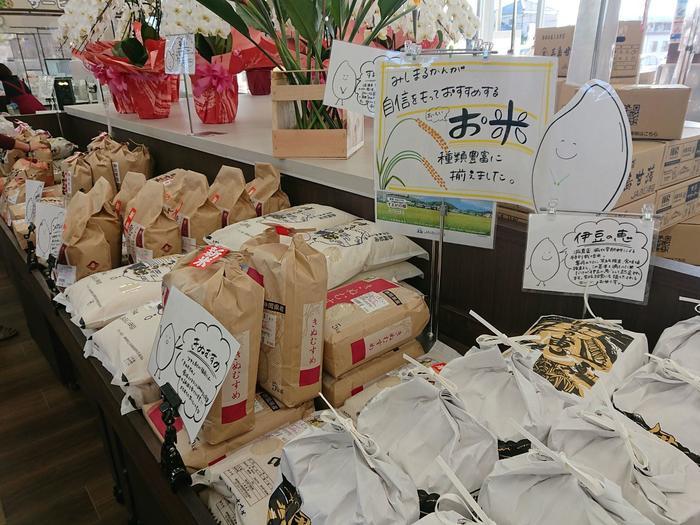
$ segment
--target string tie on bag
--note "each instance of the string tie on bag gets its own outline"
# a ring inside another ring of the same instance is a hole
[[[658,364],[661,369],[667,376],[684,382],[694,387],[695,389],[700,391],[700,377],[688,369],[677,362],[669,358],[661,358],[652,354],[648,354],[650,359]]]

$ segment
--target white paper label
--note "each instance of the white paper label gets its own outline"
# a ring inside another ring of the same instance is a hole
[[[222,404],[221,415],[221,424],[233,423],[246,415],[246,406],[248,394],[248,373],[250,357],[250,335],[247,331],[242,333],[236,334],[236,339],[239,344],[239,351],[228,372],[223,383],[221,403]]]
[[[351,299],[352,303],[361,308],[364,312],[369,314],[386,306],[391,305],[385,296],[376,292],[370,292],[358,297],[356,297]]]
[[[191,75],[195,73],[195,45],[194,34],[181,34],[166,37],[165,54],[165,74],[184,74]]]
[[[117,186],[118,188],[121,184],[121,181],[120,170],[118,162],[114,161],[113,160],[111,164],[112,168],[112,172]]]
[[[274,347],[276,343],[276,313],[265,310],[263,314],[262,333],[262,343],[266,346],[270,347]]]
[[[8,195],[7,199],[9,203],[13,205],[16,204],[19,196],[19,192],[17,191],[14,192]]]
[[[135,253],[135,262],[141,262],[148,261],[153,259],[153,251],[150,249],[138,247],[135,247],[134,253]]]
[[[386,327],[364,338],[365,348],[365,360],[377,355],[386,350],[394,349],[409,339],[412,329],[411,319],[408,317],[392,325]]]
[[[179,412],[191,442],[195,439],[234,361],[238,361],[239,343],[210,313],[175,287],[171,286],[149,362],[148,370],[159,386],[170,383],[179,396],[182,402]]]
[[[34,223],[36,212],[36,204],[40,201],[44,186],[44,181],[27,180],[25,184],[25,192],[26,196],[25,207],[25,219],[27,224]]]
[[[529,219],[523,288],[536,291],[583,294],[588,286],[589,295],[613,297],[635,301],[644,301],[645,297],[654,237],[654,220],[615,217],[557,214],[530,214]]]
[[[62,183],[63,191],[64,195],[71,196],[73,192],[72,191],[72,178],[71,174],[69,170],[64,170],[62,174]]]
[[[56,279],[55,277],[56,286],[60,288],[65,288],[75,283],[76,279],[76,267],[69,265],[58,264],[56,267]]]
[[[57,258],[62,240],[62,234],[65,217],[65,208],[48,204],[41,201],[37,203],[35,220],[36,228],[36,256],[42,259],[47,259],[51,255]]]
[[[302,323],[302,331],[301,354],[299,386],[307,386],[319,382],[321,377],[321,368],[323,344],[323,331],[325,307],[325,302],[312,303],[305,304]]]

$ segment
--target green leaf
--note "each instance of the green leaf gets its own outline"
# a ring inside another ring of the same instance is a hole
[[[299,32],[300,36],[306,40],[308,44],[312,46],[319,40],[320,14],[315,0],[279,0],[279,3],[286,13],[293,27]]]
[[[129,60],[132,64],[142,66],[146,63],[148,56],[146,49],[136,37],[131,37],[121,41],[121,49],[123,53]]]
[[[197,33],[195,36],[195,45],[196,49],[200,56],[209,62],[211,62],[211,58],[214,53],[207,38],[201,34]]]
[[[382,19],[385,19],[391,17],[405,4],[407,0],[378,0],[377,2],[380,12]]]
[[[201,4],[217,15],[246,37],[250,38],[250,33],[246,24],[240,16],[233,8],[227,0],[196,0]]]
[[[156,40],[160,38],[157,30],[151,26],[145,23],[142,23],[141,28],[141,36],[144,43],[147,39],[152,39]]]
[[[112,48],[113,55],[122,58],[127,58],[127,57],[124,52],[121,45],[123,43],[120,41],[116,41]]]
[[[339,28],[343,26],[348,15],[347,11],[348,7],[346,0],[329,0],[330,6],[330,17],[332,21],[335,28]]]

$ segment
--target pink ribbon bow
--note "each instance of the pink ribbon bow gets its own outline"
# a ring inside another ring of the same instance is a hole
[[[231,88],[234,82],[235,76],[222,63],[211,63],[203,60],[197,63],[196,72],[193,84],[193,92],[194,96],[198,97],[204,94],[209,88],[213,88],[220,94]]]
[[[127,73],[121,72],[100,64],[96,64],[91,68],[93,73],[101,84],[106,84],[112,93],[124,93],[128,91],[127,83],[126,81]]]

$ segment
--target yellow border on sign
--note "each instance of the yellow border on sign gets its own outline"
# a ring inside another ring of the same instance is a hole
[[[530,200],[526,200],[514,198],[512,193],[492,193],[474,192],[470,193],[466,192],[452,192],[436,189],[428,189],[420,187],[409,187],[389,185],[386,189],[381,191],[393,192],[407,194],[417,193],[431,195],[446,197],[446,198],[455,197],[469,199],[498,200],[502,202],[506,200],[513,203],[531,207],[534,203]]]
[[[464,105],[438,105],[429,109],[418,110],[397,114],[397,118],[402,117],[424,113],[432,110],[447,109],[456,109],[464,107]],[[505,104],[474,104],[468,106],[471,108],[494,108],[503,109],[507,108]],[[521,112],[527,112],[529,116],[535,120],[539,120],[539,117],[533,114],[524,108],[514,107],[514,110]]]

